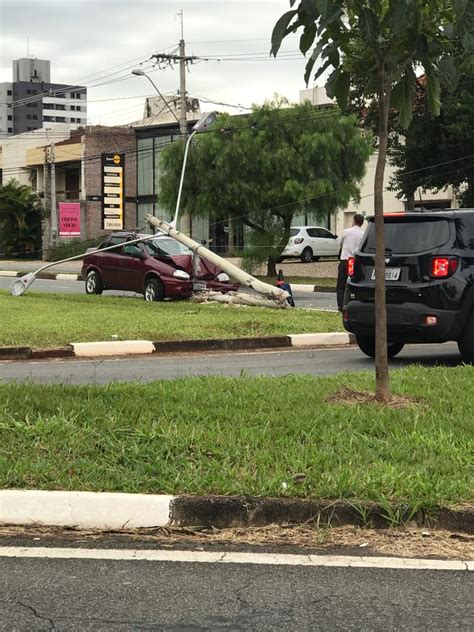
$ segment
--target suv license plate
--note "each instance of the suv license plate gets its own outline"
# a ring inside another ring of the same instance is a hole
[[[385,271],[385,280],[388,281],[395,281],[399,279],[401,270],[400,268],[386,268]],[[372,275],[372,280],[375,280],[375,270],[373,270]]]
[[[198,282],[194,282],[193,285],[193,290],[196,291],[202,291],[207,289],[207,285],[206,283]]]

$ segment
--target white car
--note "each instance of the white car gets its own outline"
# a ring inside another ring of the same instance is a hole
[[[290,238],[284,250],[280,256],[279,261],[288,258],[300,258],[303,263],[308,263],[319,260],[319,257],[338,256],[340,248],[338,237],[325,228],[313,226],[290,227]]]

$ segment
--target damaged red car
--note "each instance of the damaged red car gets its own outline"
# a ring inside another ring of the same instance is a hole
[[[240,286],[230,282],[229,276],[211,263],[194,254],[190,249],[168,236],[157,236],[145,242],[130,244],[126,242],[147,236],[133,232],[114,232],[107,236],[101,243],[98,248],[85,256],[82,268],[82,274],[85,279],[85,289],[87,294],[100,294],[105,290],[123,290],[142,294],[146,301],[159,301],[169,298],[188,298],[196,291],[208,289],[224,292],[234,291]],[[116,245],[116,249],[100,252],[101,249]]]

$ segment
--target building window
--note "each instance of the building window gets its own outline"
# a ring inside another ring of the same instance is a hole
[[[36,95],[38,92],[37,90],[32,90],[32,94]]]
[[[32,103],[30,102],[26,104],[26,107],[32,107]]]
[[[65,120],[65,117],[56,117],[56,122],[65,122],[66,118]]]
[[[8,127],[8,132],[11,133],[13,131],[11,127]]]
[[[38,117],[35,113],[33,116],[32,114],[32,119],[35,120],[39,119],[38,118]]]
[[[76,111],[82,111],[82,110],[81,106],[76,106]]]
[[[44,122],[49,122],[51,121],[51,117],[49,116],[44,116],[43,119]]]
[[[31,114],[29,114],[26,116],[27,120],[31,120]]]
[[[12,119],[12,115],[8,115],[8,117],[7,117],[10,122]]]
[[[26,93],[30,95],[31,94],[31,90],[29,89],[25,91],[27,92]]]
[[[8,96],[12,96],[12,90],[7,90],[7,94]]]
[[[31,104],[33,108],[37,108],[37,102],[34,102]]]

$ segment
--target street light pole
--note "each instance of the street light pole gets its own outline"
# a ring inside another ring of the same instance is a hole
[[[162,94],[158,88],[149,75],[139,68],[131,70],[131,74],[138,76],[144,76],[148,79],[171,113],[177,122],[181,125],[180,121],[173,110],[170,106],[168,102]]]
[[[188,138],[186,143],[183,161],[183,164],[178,192],[177,201],[174,217],[170,224],[173,228],[177,227],[178,216],[185,173],[186,166],[189,147],[193,137],[197,133],[204,131],[215,121],[217,116],[215,112],[210,112],[204,114],[194,126],[192,132]]]

